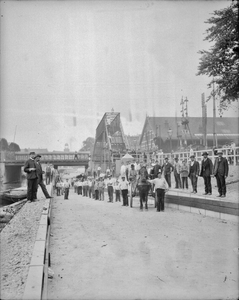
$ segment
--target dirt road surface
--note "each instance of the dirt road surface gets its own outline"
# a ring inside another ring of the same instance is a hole
[[[64,201],[62,196],[55,198],[53,202],[52,216],[51,243],[50,249],[51,255],[51,267],[54,272],[54,277],[48,281],[48,299],[152,299],[238,299],[238,233],[237,224],[200,215],[168,209],[164,212],[156,212],[152,202],[149,206],[149,210],[140,211],[138,201],[135,200],[135,208],[123,207],[121,203],[108,203],[105,196],[105,201],[98,201],[77,195],[71,189],[69,199]]]

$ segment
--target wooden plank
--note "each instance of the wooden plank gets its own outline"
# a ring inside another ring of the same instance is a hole
[[[39,265],[39,266],[44,264],[45,260],[45,248],[46,242],[44,241],[36,241],[34,245],[33,253],[32,256],[30,266],[35,266]]]
[[[37,231],[36,241],[45,241],[47,237],[47,225],[39,225],[38,232]]]
[[[29,269],[27,280],[25,288],[23,298],[21,299],[26,300],[41,300],[42,293],[43,273],[43,265],[41,266],[30,266]]]

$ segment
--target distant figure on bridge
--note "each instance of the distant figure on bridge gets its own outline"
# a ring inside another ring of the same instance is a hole
[[[205,193],[202,195],[210,195],[212,194],[211,177],[213,174],[213,164],[211,160],[211,159],[208,158],[208,153],[206,152],[202,153],[203,159],[201,163],[201,169],[200,176],[203,177],[204,181],[205,189]]]
[[[75,151],[74,158],[74,160],[78,160],[78,155],[77,151]]]
[[[45,173],[42,169],[42,167],[40,162],[41,154],[40,156],[39,154],[35,156],[36,168],[38,179],[37,181],[39,186],[40,186],[44,194],[47,199],[52,198],[49,194],[43,181],[43,174]]]
[[[51,167],[49,162],[47,163],[46,172],[46,185],[50,184],[51,180]]]
[[[32,202],[37,199],[33,197],[36,197],[37,189],[37,184],[38,186],[37,179],[36,164],[34,158],[36,154],[34,153],[36,152],[30,152],[29,156],[31,157],[25,162],[24,167],[24,172],[28,173],[27,174],[27,200],[31,202]]]

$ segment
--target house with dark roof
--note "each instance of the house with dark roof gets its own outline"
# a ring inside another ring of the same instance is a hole
[[[164,153],[186,149],[191,145],[194,149],[213,148],[213,118],[208,116],[206,120],[200,117],[188,117],[185,123],[181,118],[169,117],[151,117],[147,116],[142,131],[139,142],[139,146],[142,151],[151,152],[161,148]],[[217,146],[220,147],[234,143],[238,146],[239,142],[238,123],[238,118],[222,117],[217,117],[215,120],[215,135],[217,142]],[[205,147],[205,140],[207,145]]]

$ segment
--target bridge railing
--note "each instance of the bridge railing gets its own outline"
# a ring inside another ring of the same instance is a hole
[[[60,161],[71,161],[75,160],[82,161],[88,161],[89,159],[89,153],[83,152],[78,152],[76,158],[76,153],[72,152],[73,153],[40,153],[41,157],[41,161],[49,162]],[[29,158],[29,154],[21,153],[15,153],[15,160],[18,161],[24,161],[28,159]]]
[[[234,165],[239,165],[239,147],[230,148],[232,147],[228,148],[221,148],[219,149],[223,152],[223,156],[227,158],[229,164]],[[181,161],[185,159],[189,160],[190,156],[190,154],[187,150],[187,152],[179,152],[169,153],[165,153],[161,155],[158,155],[158,159],[162,164],[163,162],[165,157],[168,157],[171,161],[176,157],[178,157],[179,161]],[[195,159],[200,162],[201,162],[203,158],[202,153],[203,155],[203,151],[208,153],[208,157],[214,161],[214,159],[218,156],[214,154],[214,150],[212,149],[205,149],[207,150],[202,150],[194,151]]]

